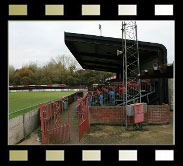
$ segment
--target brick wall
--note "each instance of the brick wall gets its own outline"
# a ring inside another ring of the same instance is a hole
[[[149,123],[169,123],[170,121],[170,106],[168,105],[150,105],[146,108],[148,109],[146,115],[145,113],[144,122]]]
[[[102,106],[104,107],[98,106],[91,106],[90,108],[89,106],[90,116],[90,124],[94,123],[111,124],[117,124],[122,123],[125,119],[124,120],[125,114],[124,116],[125,111],[124,113],[124,108],[119,106]]]
[[[120,124],[125,123],[125,111],[124,107],[116,106],[103,106],[105,107],[97,106],[92,106],[89,108],[90,114],[90,124]],[[145,113],[144,118],[144,123],[169,123],[170,121],[170,106],[168,105],[148,105],[147,109],[147,113]],[[133,121],[133,117],[129,117],[128,121],[129,123]]]
[[[174,79],[172,78],[170,79],[168,79],[168,91],[169,99],[169,103],[171,110],[173,110],[174,100]]]

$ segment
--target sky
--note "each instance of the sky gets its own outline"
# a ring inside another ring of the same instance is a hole
[[[16,68],[20,68],[23,66],[33,62],[41,66],[45,65],[50,59],[55,58],[60,55],[70,56],[74,57],[67,47],[64,42],[64,32],[70,32],[75,33],[88,34],[100,36],[99,23],[102,28],[102,36],[108,37],[121,38],[122,34],[121,29],[122,21],[112,21],[107,21],[9,21],[9,65],[12,65]],[[167,55],[168,63],[172,63],[174,60],[174,52],[175,45],[174,36],[175,32],[174,31],[174,21],[137,21],[138,40],[163,44],[167,49]]]

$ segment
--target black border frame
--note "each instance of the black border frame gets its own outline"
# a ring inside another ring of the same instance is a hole
[[[0,138],[1,147],[0,152],[0,163],[5,163],[3,164],[13,166],[24,165],[53,165],[72,165],[73,163],[79,165],[107,165],[105,164],[120,165],[122,164],[127,165],[155,165],[182,165],[179,163],[183,163],[183,150],[182,145],[183,137],[182,110],[175,112],[175,145],[62,145],[56,146],[46,145],[48,146],[40,145],[32,145],[20,146],[8,145],[7,129],[8,123],[7,119],[8,119],[6,110],[8,110],[8,96],[7,92],[8,88],[8,21],[13,20],[87,20],[157,20],[175,20],[175,30],[177,25],[176,8],[176,4],[175,0],[114,0],[110,1],[102,0],[18,0],[9,0],[0,6],[1,17],[0,22],[0,71],[1,75],[0,88],[1,88],[0,92],[1,97],[0,120],[1,131]],[[8,4],[28,4],[28,16],[8,16]],[[44,16],[45,11],[43,6],[46,4],[64,4],[64,16]],[[101,9],[100,7],[101,15],[99,16],[81,16],[81,4],[101,4]],[[45,150],[65,150],[65,161],[61,162],[49,162],[45,161]],[[173,16],[155,16],[154,11],[154,4],[174,4],[174,12]],[[118,4],[137,4],[137,16],[118,16]],[[28,150],[28,161],[24,162],[9,162],[9,150],[21,150]],[[101,150],[101,161],[91,162],[86,162],[82,161],[82,150],[88,150]],[[118,150],[129,150],[129,149],[138,151],[138,161],[118,161]],[[155,161],[155,150],[174,150],[174,161]],[[177,49],[175,49],[175,54],[177,53]]]

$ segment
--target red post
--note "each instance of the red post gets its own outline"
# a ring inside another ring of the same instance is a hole
[[[53,138],[55,142],[55,118],[56,106],[54,101],[53,105],[53,109],[54,121],[54,127],[52,131],[53,131]],[[52,143],[53,143],[53,142],[52,141]]]
[[[40,104],[40,112],[41,122],[41,126],[42,140],[42,144],[44,144],[44,123],[43,110],[43,104]]]
[[[78,99],[78,122],[79,134],[79,142],[80,140],[80,114],[79,116],[80,112],[79,107],[80,101]]]
[[[68,100],[68,96],[67,99],[67,108],[68,120],[68,127],[67,125],[68,129],[68,138],[70,141],[70,127],[69,120],[69,116],[68,103],[69,105]]]
[[[63,118],[63,135],[62,136],[64,142],[64,131],[65,133],[64,126],[64,103],[62,99],[62,112],[63,116],[62,114]]]
[[[47,136],[48,140],[47,138],[48,142],[49,145],[49,139],[50,141],[49,134],[49,104],[47,104],[47,119],[48,123],[47,121],[48,125],[47,132],[48,133]]]
[[[53,111],[54,107],[53,103],[49,104],[51,105],[51,127],[52,131],[51,129],[52,133],[52,134],[51,138],[52,136],[51,141],[52,143],[54,138],[53,137],[53,113],[54,115]]]

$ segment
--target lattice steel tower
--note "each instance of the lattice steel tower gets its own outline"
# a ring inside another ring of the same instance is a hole
[[[122,44],[123,64],[123,84],[126,90],[123,96],[124,105],[128,105],[132,103],[136,103],[141,102],[141,90],[140,79],[137,78],[137,77],[140,73],[139,54],[138,45],[137,32],[137,28],[136,21],[123,21],[122,24]],[[127,126],[127,114],[126,116],[126,128]]]

